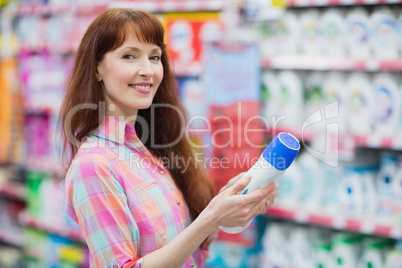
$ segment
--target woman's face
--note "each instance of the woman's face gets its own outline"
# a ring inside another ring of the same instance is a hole
[[[123,116],[126,118],[137,115],[139,109],[145,109],[150,107],[157,90],[163,78],[163,66],[161,60],[162,51],[157,45],[140,42],[135,35],[131,34],[126,37],[125,42],[115,50],[107,52],[97,66],[98,78],[102,80],[106,106],[106,116]]]

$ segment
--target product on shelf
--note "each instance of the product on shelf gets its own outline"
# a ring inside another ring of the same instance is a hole
[[[349,100],[348,119],[348,128],[350,133],[359,135],[360,134],[366,135],[372,132],[372,128],[373,110],[375,110],[374,104],[374,97],[373,93],[374,91],[371,85],[371,80],[369,75],[365,73],[359,72],[354,72],[348,76],[346,83],[347,99]]]
[[[277,46],[273,53],[296,55],[294,54],[298,54],[299,48],[298,46],[299,44],[300,27],[297,15],[296,16],[295,12],[287,11],[276,23],[276,36],[275,45]],[[267,48],[262,48],[265,49]]]
[[[276,73],[272,71],[264,71],[262,75],[262,97],[263,109],[262,114],[267,120],[273,124],[278,116],[280,104],[279,100],[281,99],[281,86],[278,80]]]
[[[378,58],[387,59],[394,59],[398,57],[398,48],[399,38],[401,31],[397,22],[396,16],[393,10],[388,7],[379,7],[373,11],[373,12],[370,16],[371,27],[372,29],[373,35],[371,39],[371,46],[374,53]]]
[[[303,89],[301,77],[295,72],[289,71],[282,71],[278,73],[278,79],[280,86],[281,91],[279,109],[276,119],[278,125],[290,127],[291,126],[297,129],[301,129],[302,127],[303,113],[300,112],[304,110],[303,103]]]
[[[323,98],[324,102],[323,105],[327,106],[331,110],[327,110],[327,118],[339,118],[339,132],[344,133],[347,129],[348,108],[349,102],[347,95],[345,84],[345,78],[344,74],[340,72],[333,71],[327,73],[323,79],[322,92],[323,90]],[[336,105],[328,105],[336,101],[337,101]]]
[[[393,201],[394,206],[393,213],[393,217],[396,224],[402,224],[402,157],[400,154],[399,156],[398,165],[398,169],[393,179],[392,186],[394,200]]]
[[[357,267],[359,260],[359,256],[361,255],[362,247],[363,236],[359,234],[341,233],[333,236],[332,243],[333,261],[337,262],[341,267]]]
[[[371,30],[369,16],[368,12],[365,9],[356,7],[350,10],[346,16],[346,30],[345,34],[348,53],[353,58],[359,58],[366,59],[371,56],[371,49],[370,45],[372,36],[372,32]]]
[[[323,12],[320,19],[320,30],[322,38],[322,42],[321,42],[323,54],[331,56],[344,56],[345,54],[346,25],[344,15],[340,10],[335,8],[331,8]]]
[[[359,261],[359,267],[371,267],[375,268],[376,267],[381,268],[379,267],[384,267],[385,261],[385,254],[390,251],[394,247],[395,241],[391,239],[377,238],[368,238],[363,241],[363,246],[364,250],[362,255]]]
[[[316,112],[322,107],[323,103],[323,94],[322,90],[323,80],[323,73],[316,71],[314,72],[310,72],[306,73],[303,80],[304,84],[304,100],[306,112],[306,118]],[[318,125],[314,124],[311,126],[314,127]]]
[[[301,178],[300,200],[303,204],[303,206],[308,208],[310,212],[311,211],[319,211],[322,209],[324,196],[323,193],[325,179],[324,181],[322,171],[323,167],[320,161],[306,151],[304,151],[298,159],[299,168],[301,172]],[[335,180],[338,178],[334,178]]]
[[[374,96],[375,101],[374,104],[375,109],[374,125],[374,129],[376,133],[388,136],[392,136],[396,134],[401,114],[401,94],[399,87],[399,81],[396,76],[388,73],[379,73],[374,76],[373,82]]]
[[[204,51],[204,42],[212,39],[214,40],[222,35],[223,24],[219,20],[219,13],[210,12],[210,13],[197,12],[188,14],[178,13],[169,13],[163,16],[164,23],[167,34],[167,42],[170,55],[174,63],[174,68],[177,74],[197,75],[201,73],[202,69],[202,59]]]
[[[398,156],[394,153],[387,152],[383,152],[381,155],[379,172],[376,177],[375,182],[378,195],[378,208],[377,213],[380,219],[391,221],[393,216],[393,208],[395,204],[394,199],[396,202],[397,196],[394,196],[393,181],[397,175],[398,169]]]
[[[191,77],[185,78],[179,78],[179,86],[180,94],[183,104],[186,109],[188,113],[188,123],[189,128],[193,129],[205,129],[206,125],[207,105],[205,99],[205,91],[200,79]]]
[[[0,113],[0,163],[12,163],[16,164],[22,162],[24,142],[23,127],[23,107],[20,83],[18,80],[18,63],[16,59],[12,58],[2,58],[0,62],[0,94],[1,98]]]
[[[353,267],[360,268],[366,267],[379,268],[390,268],[399,267],[402,263],[402,250],[398,242],[395,247],[395,240],[384,238],[375,237],[352,233],[330,231],[332,230],[316,227],[311,227],[278,221],[268,222],[262,240],[262,248],[260,262],[256,267],[267,268],[285,268],[289,267],[302,268],[316,267],[329,268],[335,267],[344,268],[349,268]]]
[[[319,22],[320,15],[319,11],[315,9],[310,9],[300,14],[300,22],[301,32],[300,36],[301,50],[303,54],[312,55],[317,55],[321,54],[322,50],[321,51],[322,34],[320,31],[320,20]]]
[[[25,265],[23,253],[21,249],[16,248],[8,246],[5,246],[0,244],[0,267],[5,268],[22,268],[26,267]]]

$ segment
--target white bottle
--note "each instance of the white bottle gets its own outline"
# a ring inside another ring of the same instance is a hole
[[[392,221],[392,211],[395,200],[393,197],[393,180],[397,174],[398,168],[398,158],[396,153],[386,152],[382,152],[381,157],[380,168],[376,178],[376,186],[378,194],[379,200],[378,210],[377,217],[381,220],[388,222]]]
[[[380,238],[368,238],[363,241],[364,250],[359,262],[358,268],[364,268],[368,267],[375,268],[383,268],[384,266],[386,253],[392,249],[394,243],[392,239]]]
[[[282,71],[278,73],[278,78],[281,88],[280,111],[279,116],[285,116],[284,120],[279,120],[282,118],[277,118],[280,125],[291,129],[300,129],[302,122],[302,116],[301,111],[305,110],[304,109],[303,98],[303,87],[302,80],[298,73],[293,71]]]
[[[301,13],[300,18],[300,27],[301,25],[300,36],[302,54],[313,55],[317,55],[321,54],[321,38],[319,17],[320,13],[315,9],[309,9],[306,11]]]
[[[278,21],[277,42],[277,50],[279,54],[288,55],[293,55],[297,54],[299,50],[300,37],[300,25],[299,20],[295,12],[287,11],[283,17]]]
[[[372,33],[370,27],[370,23],[369,16],[368,12],[364,9],[360,8],[355,8],[348,12],[346,19],[346,37],[347,49],[349,53],[352,58],[367,58],[371,55],[370,44],[371,37]]]
[[[323,106],[325,106],[326,116],[328,118],[336,117],[339,116],[339,130],[342,134],[347,130],[348,114],[347,115],[348,104],[347,93],[345,85],[345,77],[344,73],[335,71],[331,71],[324,75],[322,88],[323,96]],[[338,105],[328,105],[334,102],[334,101],[338,101]]]
[[[373,37],[371,41],[372,48],[376,57],[383,59],[394,59],[398,58],[398,46],[400,31],[395,14],[393,12],[390,8],[386,7],[380,7],[374,11],[370,17],[371,25],[373,32]]]
[[[264,107],[263,114],[268,120],[270,122],[275,122],[275,118],[277,118],[280,114],[280,109],[281,90],[280,85],[275,72],[271,71],[264,71],[262,75],[262,79],[263,91],[262,95]]]
[[[348,113],[349,123],[349,129],[352,134],[361,135],[367,135],[371,132],[373,113],[374,108],[373,103],[374,90],[372,88],[370,77],[368,74],[360,72],[353,72],[348,78],[346,83],[347,99],[349,99]]]
[[[274,138],[264,150],[259,159],[248,171],[244,176],[250,175],[251,179],[247,186],[243,190],[238,193],[240,194],[245,194],[266,186],[270,183],[278,183],[282,175],[291,164],[297,155],[300,149],[299,141],[292,135],[287,133],[282,132],[275,136]],[[224,232],[234,234],[243,231],[248,226],[242,227],[240,226],[231,228],[222,226],[218,227]]]
[[[349,233],[340,233],[334,236],[332,243],[332,251],[333,263],[339,264],[334,267],[345,268],[352,268],[357,267],[358,263],[358,259],[361,253],[361,243],[363,236],[361,235]]]
[[[324,183],[322,172],[322,163],[316,158],[306,151],[298,157],[298,163],[300,167],[301,183],[300,187],[301,191],[300,203],[306,211],[319,213],[322,206],[323,190],[323,181]]]
[[[322,50],[325,55],[336,56],[344,56],[345,52],[345,20],[343,14],[340,9],[334,8],[330,8],[321,15],[320,22],[320,30],[322,37]]]
[[[393,136],[396,132],[398,127],[401,108],[401,102],[400,95],[397,78],[393,75],[388,73],[380,73],[375,75],[373,80],[374,98],[375,115],[374,116],[374,127],[376,133],[389,136]]]
[[[304,79],[305,83],[305,97],[304,102],[305,100],[306,113],[304,117],[305,118],[306,118],[320,109],[322,105],[323,101],[323,95],[322,91],[323,77],[324,73],[319,71],[314,71],[312,72],[308,72],[306,75],[306,79]],[[316,126],[313,123],[312,127]]]

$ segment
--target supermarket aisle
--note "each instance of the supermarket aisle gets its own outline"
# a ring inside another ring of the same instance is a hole
[[[189,114],[189,137],[197,147],[197,156],[220,188],[231,177],[249,168],[273,136],[282,131],[294,134],[302,143],[302,151],[281,179],[277,201],[264,216],[259,217],[242,233],[235,235],[221,233],[211,247],[207,265],[211,267],[277,267],[402,268],[402,78],[402,1],[288,1],[286,8],[268,6],[269,2],[245,0],[231,1],[196,0],[156,1],[24,1],[15,4],[3,3],[1,10],[0,117],[0,267],[88,267],[88,253],[79,228],[65,213],[63,186],[57,182],[60,172],[60,140],[57,134],[57,120],[65,83],[72,66],[76,49],[83,34],[96,15],[108,8],[122,6],[143,9],[156,13],[166,28],[168,45],[183,102]]]

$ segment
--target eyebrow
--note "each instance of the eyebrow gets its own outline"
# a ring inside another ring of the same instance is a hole
[[[140,50],[140,49],[136,47],[131,46],[127,46],[127,47],[122,48],[122,50],[127,49],[134,50],[132,51],[139,52]],[[161,48],[157,47],[153,49],[152,48],[151,53],[159,52],[162,52]]]

